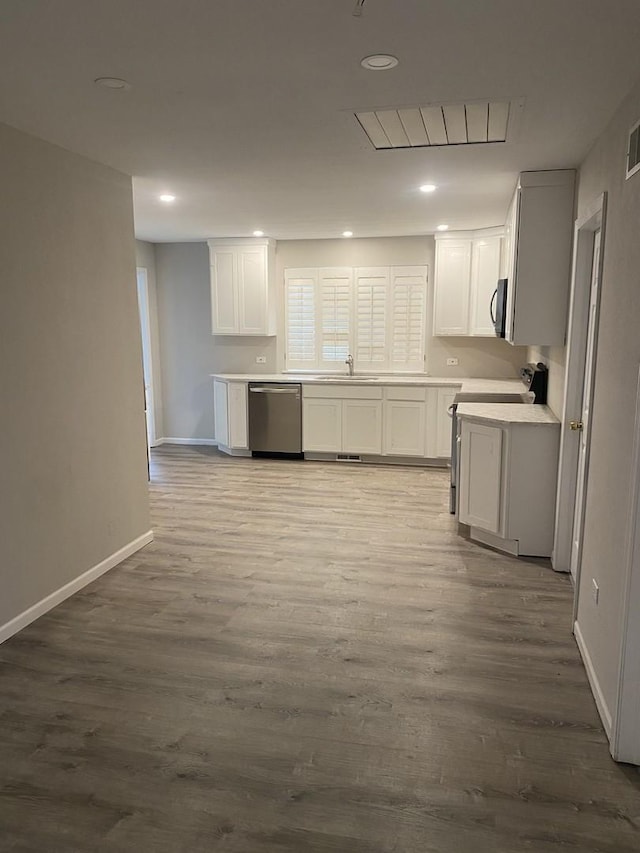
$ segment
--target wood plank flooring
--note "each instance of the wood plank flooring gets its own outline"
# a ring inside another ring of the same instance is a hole
[[[0,647],[0,850],[12,853],[114,851],[152,853],[525,853],[637,853],[640,849],[640,777],[636,769],[612,762],[570,629],[572,591],[567,577],[554,574],[545,562],[519,562],[460,539],[448,511],[446,471],[227,458],[208,448],[163,447],[153,452],[151,493],[155,542]]]

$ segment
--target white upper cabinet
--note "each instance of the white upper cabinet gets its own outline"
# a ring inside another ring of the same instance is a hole
[[[471,267],[471,255],[472,241],[468,239],[448,239],[446,240],[436,240],[434,300],[434,335],[449,335],[454,336],[467,335],[469,327],[469,302]]]
[[[502,239],[498,236],[474,240],[472,251],[470,332],[471,336],[482,336],[495,337],[495,329],[491,314],[491,306],[497,286],[500,271]]]
[[[526,172],[521,174],[509,215],[506,229],[510,246],[507,255],[507,297],[506,338],[513,345],[562,346],[565,341],[569,293],[574,213],[575,170],[556,170],[539,172]]]
[[[456,233],[436,236],[436,257],[434,295],[434,336],[495,336],[490,307],[501,271],[502,247],[502,229],[486,229],[482,231]]]
[[[239,239],[208,240],[210,254],[212,327],[212,333],[218,335],[272,335],[276,334],[274,280],[275,258],[275,243],[267,239]]]

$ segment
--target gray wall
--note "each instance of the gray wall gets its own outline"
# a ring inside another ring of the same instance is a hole
[[[147,277],[149,301],[150,329],[154,400],[154,415],[156,435],[156,439],[164,437],[161,360],[160,341],[158,323],[157,291],[155,261],[155,244],[143,241],[136,241],[136,266],[147,269]]]
[[[283,369],[284,269],[288,267],[397,265],[429,265],[431,294],[434,257],[434,240],[430,237],[290,241],[278,241],[276,253],[276,272],[279,324],[277,337],[233,337],[211,336],[208,247],[203,243],[157,244],[155,248],[163,399],[164,437],[210,439],[214,436],[211,373],[273,373]],[[428,372],[432,375],[452,377],[467,376],[516,377],[518,368],[527,360],[526,348],[515,348],[502,341],[494,339],[430,338],[427,346]],[[446,367],[447,357],[458,357],[459,366]],[[266,365],[256,364],[257,355],[267,356]],[[431,328],[431,295],[429,300],[428,328]]]
[[[3,501],[0,516],[0,625],[4,624],[149,530],[149,520],[140,338],[137,315],[131,184],[129,177],[0,124],[0,277],[0,398],[2,402],[2,439],[0,453]]]
[[[578,200],[578,218],[582,217],[596,197],[604,191],[608,192],[608,201],[599,334],[592,415],[591,451],[585,522],[584,548],[579,596],[578,621],[609,709],[615,708],[618,659],[621,636],[621,606],[623,598],[623,578],[631,485],[630,468],[640,349],[640,172],[625,182],[624,175],[628,129],[640,116],[640,82],[623,104],[581,167]],[[591,592],[592,577],[600,586],[599,606],[595,605]]]
[[[234,337],[212,336],[209,277],[209,257],[207,243],[180,243],[176,244],[157,244],[155,248],[158,304],[158,322],[161,345],[161,368],[163,388],[163,408],[164,438],[212,439],[214,435],[213,416],[213,385],[209,374],[228,372],[268,373],[276,370],[276,337]],[[257,364],[254,359],[259,355],[267,356],[267,364]]]

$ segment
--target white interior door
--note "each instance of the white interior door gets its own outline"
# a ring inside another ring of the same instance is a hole
[[[149,303],[147,272],[146,268],[137,268],[137,292],[141,332],[143,363],[145,410],[148,448],[154,446],[156,442],[156,435],[154,413],[154,399],[152,375],[152,362]]]
[[[579,448],[574,519],[573,528],[570,569],[574,582],[576,581],[581,557],[587,473],[591,407],[593,390],[595,358],[596,328],[598,304],[600,244],[601,230],[597,229],[594,234],[590,295],[589,305],[584,377],[580,422],[572,422],[571,428],[579,432]]]

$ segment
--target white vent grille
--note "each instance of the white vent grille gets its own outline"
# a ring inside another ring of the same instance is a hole
[[[506,142],[511,108],[511,101],[483,101],[468,103],[356,112],[355,115],[367,136],[376,149],[404,148],[497,143]]]
[[[631,129],[629,133],[627,156],[627,162],[626,177],[627,179],[640,170],[640,120]]]

